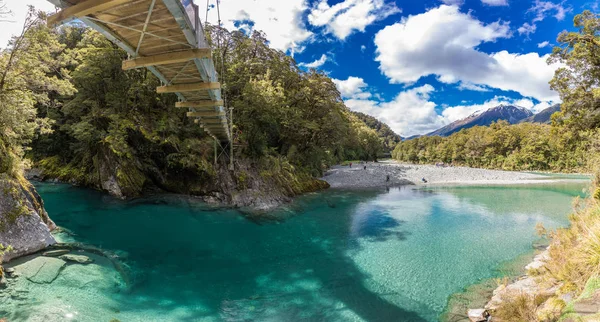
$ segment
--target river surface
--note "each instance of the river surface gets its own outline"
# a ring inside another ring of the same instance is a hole
[[[100,256],[92,256],[96,263],[87,265],[69,265],[51,284],[39,285],[21,278],[17,287],[25,296],[0,296],[0,317],[5,316],[11,321],[295,321],[436,321],[445,309],[449,296],[483,279],[501,276],[500,265],[530,251],[536,239],[535,225],[542,222],[546,228],[565,227],[573,198],[581,194],[586,182],[537,185],[483,187],[395,188],[385,191],[328,191],[304,196],[282,209],[263,217],[246,216],[235,210],[213,208],[191,198],[179,196],[158,196],[140,200],[124,202],[94,191],[58,184],[37,184],[52,220],[69,232],[57,234],[64,241],[92,245],[118,254],[124,268],[120,273]]]

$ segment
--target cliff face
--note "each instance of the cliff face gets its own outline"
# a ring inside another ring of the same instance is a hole
[[[35,252],[55,243],[55,239],[50,233],[56,226],[48,216],[41,199],[34,187],[23,178],[14,179],[5,174],[0,174],[0,244],[12,246],[12,250],[4,255],[4,261]]]
[[[266,210],[271,209],[291,200],[295,196],[328,188],[330,186],[326,182],[314,178],[305,171],[296,168],[288,162],[276,157],[268,157],[258,160],[236,157],[234,171],[228,170],[228,164],[223,160],[217,167],[207,162],[203,171],[191,171],[161,167],[153,160],[145,158],[122,159],[109,152],[97,157],[93,160],[95,172],[80,171],[51,158],[37,162],[39,167],[27,172],[27,178],[33,180],[54,180],[98,189],[123,199],[139,197],[148,191],[163,191],[204,197],[205,202],[237,207],[247,207],[257,210]]]

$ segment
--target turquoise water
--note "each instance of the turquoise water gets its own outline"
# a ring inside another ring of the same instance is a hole
[[[246,216],[235,210],[212,208],[193,199],[179,196],[160,196],[129,202],[120,201],[94,191],[58,184],[39,184],[38,188],[49,213],[56,223],[71,233],[58,236],[65,240],[80,242],[116,252],[127,268],[127,275],[118,274],[107,260],[97,256],[94,265],[69,265],[52,284],[38,285],[21,278],[18,285],[27,295],[22,297],[0,296],[0,317],[5,316],[11,321],[184,321],[436,321],[445,308],[448,296],[482,279],[497,276],[499,265],[529,251],[537,238],[534,227],[539,221],[549,228],[565,226],[573,197],[581,194],[584,183],[504,187],[463,187],[417,190],[411,187],[365,192],[328,191],[299,198],[289,206],[263,217]]]

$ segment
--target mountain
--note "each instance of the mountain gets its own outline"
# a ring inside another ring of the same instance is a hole
[[[375,130],[378,133],[379,137],[383,139],[384,143],[384,149],[388,152],[394,149],[397,144],[402,141],[402,137],[395,133],[388,125],[369,115],[360,112],[356,112],[352,111],[353,114],[362,121],[370,128]]]
[[[555,113],[559,111],[561,107],[560,104],[556,104],[545,109],[534,115],[524,119],[519,122],[520,123],[528,122],[531,123],[544,123],[548,124],[551,123],[551,116]]]
[[[511,105],[501,105],[482,112],[477,112],[464,119],[456,121],[435,131],[427,134],[427,136],[448,136],[458,131],[476,126],[487,126],[500,120],[504,120],[512,124],[518,123],[522,120],[533,116],[533,113],[527,109]]]

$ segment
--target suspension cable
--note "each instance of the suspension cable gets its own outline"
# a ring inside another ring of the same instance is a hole
[[[227,84],[225,74],[225,55],[223,47],[223,43],[225,42],[225,39],[221,39],[221,33],[223,32],[221,20],[220,15],[220,0],[216,0],[217,9],[218,27],[218,39],[217,44],[219,52],[221,56],[221,76],[223,84],[222,91],[222,96],[224,103],[224,107],[227,108],[227,97],[226,92]],[[233,132],[229,134],[233,137]],[[231,122],[233,120],[228,120]]]
[[[205,21],[205,32],[207,29],[208,25],[208,21],[209,5],[209,1],[211,0],[207,0],[206,2],[206,6]]]
[[[224,85],[221,89],[223,104],[224,108],[227,109],[227,99],[226,90],[227,84],[225,74],[225,54],[223,48],[225,40],[221,35],[223,31],[222,27],[222,23],[220,15],[220,0],[215,0],[216,4],[218,24],[216,35],[216,39],[214,39],[216,43],[220,58],[220,66],[216,67],[218,68],[222,83]],[[210,0],[207,0],[206,4],[205,27],[206,25],[205,32],[209,31],[208,30],[208,16],[210,8]],[[233,133],[229,133],[233,137]],[[230,123],[233,120],[229,120]]]

